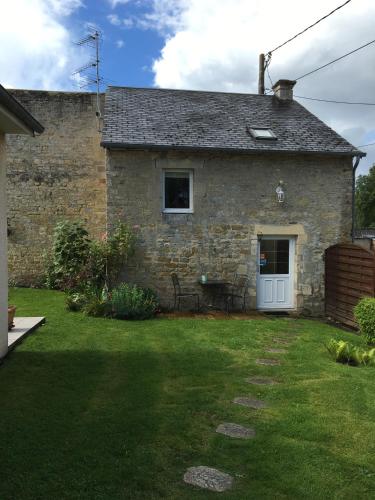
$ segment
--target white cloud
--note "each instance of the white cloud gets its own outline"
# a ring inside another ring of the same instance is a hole
[[[83,6],[83,4],[82,0],[68,0],[64,1],[60,0],[49,0],[45,2],[56,14],[65,16],[69,15],[75,10]]]
[[[132,0],[108,0],[109,3],[113,9],[117,7],[117,5],[124,4],[126,4],[130,2]]]
[[[8,87],[37,89],[61,89],[72,88],[73,82],[71,75],[72,71],[83,63],[87,56],[84,48],[79,49],[74,46],[68,30],[65,25],[67,16],[83,5],[80,0],[10,0],[2,2],[0,21],[0,73],[3,84]]]
[[[119,48],[119,49],[124,47],[125,43],[123,40],[120,39],[116,41],[116,47]]]
[[[269,0],[266,7],[260,2],[245,0],[152,0],[152,9],[137,23],[140,27],[153,29],[164,35],[165,42],[159,58],[154,63],[155,85],[163,87],[201,89],[242,92],[257,92],[258,54],[272,49],[336,7],[338,0],[316,0],[312,2],[302,2],[298,0]],[[375,2],[371,0],[358,0],[349,4],[297,39],[274,53],[270,70],[273,81],[282,78],[295,78],[373,39],[373,21],[375,14]],[[297,83],[295,94],[330,99],[374,102],[375,67],[368,62],[374,59],[375,44]],[[375,137],[375,107],[348,106],[300,100],[300,102],[356,145],[370,142],[369,137]],[[369,149],[370,157],[366,164],[375,161],[375,148]],[[267,78],[266,85],[271,86]]]
[[[107,19],[112,25],[117,26],[119,26],[123,23],[117,14],[109,14],[108,16],[107,14]]]
[[[134,24],[134,22],[132,18],[124,18],[122,21],[123,26],[127,28],[132,28]]]
[[[193,0],[152,0],[152,9],[141,17],[137,17],[137,26],[142,29],[155,29],[168,37],[170,32],[176,32],[184,28],[184,16],[190,7]],[[210,2],[215,0],[207,0]]]

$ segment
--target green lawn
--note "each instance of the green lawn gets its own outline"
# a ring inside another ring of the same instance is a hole
[[[11,291],[11,302],[17,304],[19,315],[46,315],[47,323],[15,349],[0,367],[0,499],[91,499],[237,499],[375,499],[375,369],[346,367],[331,361],[323,345],[330,337],[348,339],[359,344],[361,338],[319,322],[286,318],[238,321],[168,319],[133,322],[88,318],[78,313],[66,313],[62,294],[54,291],[18,289]],[[234,476],[234,489],[220,494],[197,489],[183,483],[182,476],[187,468],[197,464],[215,467]],[[215,433],[216,426],[223,422],[232,422],[255,427],[257,434],[254,440],[236,440]],[[231,404],[233,397],[249,395],[265,400],[270,407],[258,411]],[[265,354],[264,348],[271,345],[274,336],[295,339],[287,354]],[[253,375],[273,376],[283,382],[279,385],[262,387],[248,385],[243,379]],[[281,357],[283,366],[256,366],[256,357]]]

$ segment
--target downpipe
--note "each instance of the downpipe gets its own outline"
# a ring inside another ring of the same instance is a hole
[[[355,229],[355,218],[356,214],[355,207],[355,203],[356,175],[356,171],[358,166],[361,159],[361,155],[360,157],[359,155],[355,157],[355,161],[352,170],[352,222],[351,235],[352,243],[354,243]]]

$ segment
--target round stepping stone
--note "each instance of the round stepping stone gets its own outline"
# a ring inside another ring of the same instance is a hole
[[[287,353],[287,350],[279,348],[269,348],[265,350],[267,351],[265,352],[274,353],[278,353],[283,354]]]
[[[249,428],[233,423],[224,423],[217,426],[216,432],[234,438],[250,439],[255,437],[255,429]]]
[[[254,377],[249,378],[245,379],[246,382],[255,385],[273,385],[278,383],[278,382],[270,378]]]
[[[267,365],[274,366],[279,365],[282,363],[278,360],[272,359],[257,359],[256,362],[256,364],[261,365]]]
[[[273,338],[272,340],[276,343],[282,344],[283,345],[288,346],[292,343],[288,340],[277,338]]]
[[[267,407],[266,403],[260,400],[255,399],[247,397],[238,397],[233,400],[233,403],[248,407],[255,409],[261,409]]]
[[[222,472],[216,469],[204,466],[199,466],[197,467],[192,467],[187,470],[183,478],[186,483],[216,492],[222,492],[227,490],[231,488],[233,483],[233,478],[228,474]]]

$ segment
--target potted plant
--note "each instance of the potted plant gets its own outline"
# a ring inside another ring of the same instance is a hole
[[[16,306],[13,305],[9,305],[8,308],[8,330],[11,330],[12,327],[14,327],[14,319],[16,310]]]

